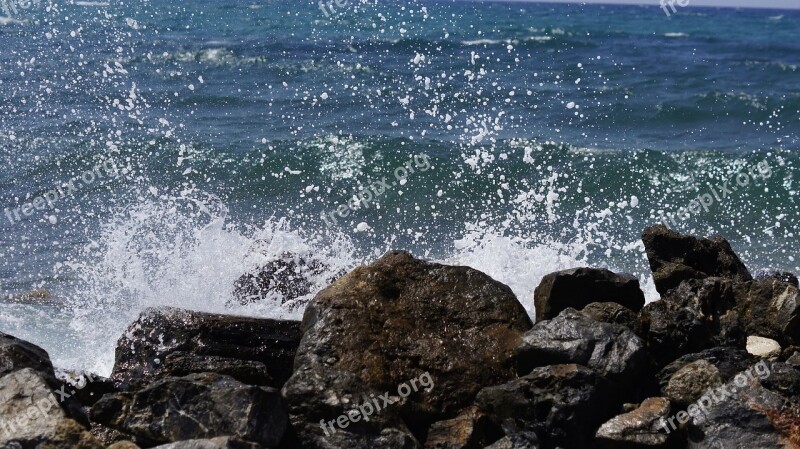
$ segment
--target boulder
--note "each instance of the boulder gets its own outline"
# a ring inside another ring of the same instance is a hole
[[[197,438],[209,438],[225,436],[233,436],[269,447],[277,446],[284,434],[288,420],[285,403],[277,389],[245,385],[228,376],[211,373],[202,373],[179,377],[169,377],[153,383],[139,391],[106,395],[92,407],[91,416],[94,421],[134,436],[140,445],[150,446]]]
[[[630,329],[635,329],[638,316],[636,313],[626,307],[614,302],[596,302],[588,305],[581,310],[581,313],[597,321],[605,323],[622,325]]]
[[[47,379],[52,382],[54,379],[54,369],[48,354],[45,350],[38,346],[10,335],[0,332],[0,377],[25,368],[30,368],[41,374]]]
[[[783,345],[800,344],[800,291],[797,287],[774,278],[768,278],[764,280],[735,284],[734,289],[737,305],[737,310],[746,326],[746,330],[749,335],[756,335],[775,340]]]
[[[132,442],[128,441],[119,441],[121,442],[117,442],[113,443],[106,448],[108,449],[141,449],[139,446]]]
[[[158,446],[151,449],[261,449],[261,446],[255,443],[245,441],[229,437],[220,437],[211,439],[199,439],[182,441]]]
[[[675,400],[677,404],[684,406],[697,400],[703,393],[703,384],[707,388],[713,385],[718,385],[732,380],[736,375],[750,369],[758,360],[743,350],[729,347],[720,347],[706,350],[696,353],[686,355],[669,364],[660,371],[657,376],[662,394]]]
[[[615,302],[635,311],[639,311],[645,305],[645,299],[637,278],[626,274],[617,274],[605,269],[581,268],[576,268],[547,274],[535,290],[534,299],[536,314],[536,322],[553,318],[567,308],[581,309],[593,302]]]
[[[796,447],[800,442],[800,433],[797,428],[800,421],[800,409],[796,403],[789,401],[784,397],[762,386],[759,378],[740,377],[746,381],[739,383],[731,382],[715,390],[709,397],[713,396],[713,400],[708,400],[702,412],[698,411],[689,422],[689,444],[701,447],[744,448],[765,448]]]
[[[772,339],[756,336],[748,336],[746,348],[747,352],[755,356],[768,359],[780,357],[781,352],[781,347],[779,343]]]
[[[31,368],[23,368],[0,378],[0,447],[5,448],[30,449],[46,448],[51,449],[102,449],[103,447],[84,427],[68,417],[65,411],[60,407],[50,385],[42,374]]]
[[[603,424],[596,433],[596,440],[599,447],[611,449],[666,449],[676,446],[676,434],[666,433],[662,427],[662,422],[670,416],[670,402],[668,398],[647,398],[641,406],[630,412],[615,417]]]
[[[436,422],[430,427],[424,447],[426,449],[481,449],[485,447],[486,439],[486,415],[482,413],[474,406],[470,406],[453,419]]]
[[[752,276],[724,238],[716,237],[709,239],[685,236],[673,231],[662,225],[657,225],[646,228],[643,233],[642,240],[644,244],[657,291],[663,295],[687,280],[711,277],[719,277],[743,282],[752,280]]]
[[[299,299],[310,294],[315,286],[321,288],[333,281],[337,276],[325,275],[331,271],[329,266],[310,255],[302,256],[296,254],[285,252],[255,269],[250,273],[246,273],[235,281],[233,295],[237,303],[245,305],[271,298],[276,300],[283,304],[289,304],[298,307],[306,303]]]
[[[348,447],[365,449],[419,447],[427,430],[434,422],[452,418],[471,403],[478,391],[487,386],[503,383],[515,377],[512,355],[531,323],[525,310],[508,287],[471,268],[440,265],[416,259],[406,252],[392,251],[370,265],[359,267],[319,293],[306,310],[303,321],[304,333],[295,363],[295,372],[282,391],[289,402],[292,424],[306,448]],[[352,422],[345,428],[330,432],[319,423],[329,423],[352,412],[371,395],[385,398],[394,405],[386,404],[367,421]],[[434,388],[417,390],[401,398],[401,387],[427,374]]]
[[[56,376],[65,386],[65,390],[71,392],[73,397],[83,406],[89,407],[95,403],[105,394],[113,393],[118,391],[114,384],[110,379],[88,372],[83,372],[68,370],[57,370]]]
[[[533,368],[541,366],[572,363],[588,367],[629,393],[635,393],[634,385],[640,385],[642,378],[649,374],[650,361],[643,342],[629,329],[619,325],[598,322],[573,309],[566,309],[555,318],[539,322],[523,336],[523,341],[516,353],[516,361],[519,375],[524,375],[530,372]]]
[[[280,387],[291,374],[293,361],[301,336],[299,322],[202,313],[173,308],[151,308],[144,311],[135,322],[130,325],[117,344],[115,363],[111,377],[123,390],[140,388],[153,381],[168,376],[182,376],[193,373],[212,372],[231,376],[244,383]]]
[[[533,432],[540,437],[542,449],[553,449],[557,447],[590,449],[595,447],[594,436],[600,425],[618,413],[622,401],[615,401],[608,383],[591,369],[575,364],[546,366],[534,369],[530,374],[504,384],[483,389],[476,398],[476,403],[494,425],[501,428],[512,437],[520,432]]]
[[[485,449],[537,449],[541,448],[538,437],[535,433],[529,432],[523,432],[521,433],[515,433],[511,436],[507,436],[502,438],[491,445],[486,447]]]

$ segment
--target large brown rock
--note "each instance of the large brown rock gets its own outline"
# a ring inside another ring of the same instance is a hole
[[[288,421],[285,403],[278,390],[268,387],[245,385],[228,376],[211,373],[203,373],[180,377],[169,377],[153,383],[139,391],[106,395],[92,407],[91,416],[94,421],[134,436],[139,444],[150,446],[191,439],[233,436],[269,447],[276,447],[283,437]]]
[[[615,302],[637,312],[645,305],[645,297],[640,288],[638,279],[633,276],[624,274],[617,274],[605,269],[583,268],[575,268],[547,274],[542,280],[539,286],[535,289],[534,298],[536,313],[536,322],[553,318],[567,308],[574,308],[579,310],[594,302]]]
[[[433,422],[453,417],[471,403],[480,389],[515,378],[512,353],[531,324],[525,310],[508,287],[471,268],[439,265],[418,260],[406,252],[392,251],[371,265],[359,267],[319,293],[309,305],[303,320],[304,334],[295,363],[295,372],[284,388],[293,425],[306,448],[350,447],[366,449],[420,447],[420,440]],[[366,398],[385,394],[395,404],[372,415],[369,422],[361,420],[329,435],[320,426],[320,420],[330,421],[352,410]],[[428,372],[435,387],[415,392],[402,401],[397,387],[420,377]]]
[[[677,447],[675,435],[666,433],[662,428],[662,421],[670,416],[670,401],[665,398],[649,398],[642,403],[640,407],[630,412],[615,417],[602,425],[595,436],[600,447],[606,449],[665,449]]]
[[[192,373],[211,372],[228,375],[246,384],[267,385],[279,388],[291,374],[293,361],[301,336],[299,322],[202,313],[173,308],[152,308],[144,311],[136,321],[130,325],[117,344],[115,363],[111,378],[123,389],[143,387],[148,383],[166,376],[184,376]]]
[[[682,235],[669,229],[662,224],[645,228],[642,238],[652,272],[657,291],[663,295],[686,280],[713,277],[725,278],[737,281],[751,281],[752,277],[746,267],[732,249],[729,243],[723,237],[715,237],[711,239],[699,238]]]

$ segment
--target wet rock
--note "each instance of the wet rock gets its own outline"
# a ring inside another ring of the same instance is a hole
[[[672,381],[671,393],[676,399],[684,404],[692,402],[691,398],[698,399],[697,393],[701,387],[696,386],[703,383],[702,379],[719,379],[719,382],[727,382],[733,379],[736,375],[750,369],[758,360],[743,350],[729,347],[720,347],[706,350],[696,353],[686,355],[669,364],[656,375],[663,395],[670,396],[666,393],[669,385]],[[693,364],[693,370],[684,371],[680,377],[685,379],[687,388],[678,393],[680,385],[677,380],[673,382],[673,377],[687,366]],[[696,375],[689,375],[696,372]],[[704,364],[696,362],[706,362]]]
[[[182,441],[158,446],[152,449],[261,449],[261,446],[255,443],[245,441],[229,437],[217,437],[219,438],[207,439],[199,439]]]
[[[216,372],[231,376],[245,383],[280,387],[291,374],[295,354],[301,335],[299,322],[210,314],[172,308],[152,308],[144,311],[118,341],[114,368],[111,377],[122,389],[140,388],[152,381],[171,375],[179,376],[201,372]]]
[[[47,379],[52,381],[54,378],[54,369],[47,352],[40,347],[31,343],[0,332],[0,377],[25,368],[30,368],[41,374]]]
[[[717,387],[723,384],[723,380],[718,368],[705,360],[699,360],[687,364],[674,373],[668,380],[662,391],[672,402],[682,409],[687,407],[698,400],[705,394],[707,390]]]
[[[269,261],[252,272],[243,275],[235,281],[233,296],[239,304],[245,305],[273,297],[279,299],[282,304],[290,303],[298,307],[306,303],[298,303],[298,299],[311,293],[316,283],[314,281],[321,277],[325,277],[325,273],[330,271],[330,267],[309,255],[305,257],[286,252]],[[325,283],[330,283],[344,273],[337,276],[328,276]]]
[[[110,379],[88,372],[81,372],[69,370],[57,370],[56,375],[59,381],[64,383],[67,391],[74,392],[73,396],[81,405],[89,407],[98,401],[103,395],[116,392],[118,391],[114,384]]]
[[[781,355],[781,346],[774,340],[757,336],[749,336],[747,339],[746,349],[748,353],[758,357],[767,359],[776,358]]]
[[[295,373],[282,389],[288,401],[293,425],[306,448],[344,447],[369,449],[419,447],[429,426],[434,422],[451,418],[471,403],[480,388],[508,381],[515,377],[512,355],[531,323],[525,310],[508,287],[471,268],[439,265],[418,260],[406,252],[393,251],[370,265],[359,267],[318,294],[306,310],[303,322],[304,335],[295,363]],[[324,431],[319,422],[334,420],[352,410],[372,394],[376,397],[386,393],[395,404],[381,409],[366,422],[361,420],[333,433]],[[419,390],[400,401],[398,387],[427,374],[435,387]]]
[[[228,376],[211,373],[202,373],[179,377],[169,377],[151,384],[141,391],[106,395],[92,407],[91,416],[94,421],[134,436],[138,444],[149,446],[196,438],[210,438],[222,436],[234,436],[270,447],[277,446],[283,435],[288,421],[285,404],[278,391],[272,388],[245,385]]]
[[[558,317],[538,323],[523,336],[523,341],[516,353],[518,374],[523,375],[529,373],[533,368],[549,365],[574,363],[588,367],[596,371],[602,376],[631,393],[635,393],[634,385],[640,385],[642,377],[648,375],[649,365],[649,358],[642,341],[629,329],[619,325],[598,322],[573,309],[566,309]]]
[[[662,429],[662,421],[670,416],[670,400],[666,398],[648,398],[637,409],[613,418],[602,425],[595,435],[599,447],[611,449],[641,449],[652,448],[665,449],[676,446],[674,434],[670,435]]]
[[[534,432],[521,432],[512,434],[512,436],[506,436],[491,445],[486,447],[485,449],[537,449],[541,448],[538,437]]]
[[[102,449],[102,445],[82,426],[68,417],[64,410],[60,407],[50,385],[42,374],[30,368],[25,368],[0,377],[0,447],[24,449],[44,448],[53,449]]]
[[[532,432],[540,437],[542,448],[593,448],[595,433],[601,424],[617,414],[622,402],[614,400],[609,384],[591,369],[574,364],[538,367],[529,374],[505,384],[482,389],[476,399],[476,403],[481,411],[485,412],[492,423],[508,432],[510,428]]]
[[[665,225],[657,225],[645,228],[642,238],[652,272],[657,291],[663,295],[687,280],[711,277],[719,277],[743,282],[752,280],[752,276],[724,238],[716,237],[710,239],[685,236],[670,230]]]
[[[800,422],[800,409],[796,403],[788,402],[784,397],[761,386],[758,379],[749,379],[744,376],[747,381],[736,385],[732,382],[721,388],[715,393],[714,400],[708,400],[703,413],[697,413],[690,422],[689,437],[690,445],[697,444],[701,447],[746,448],[766,448],[795,447],[800,441],[797,427]]]
[[[736,308],[737,304],[736,288],[731,281],[718,278],[708,278],[700,280],[689,280],[667,293],[661,300],[653,302],[645,306],[640,313],[635,332],[646,342],[649,351],[659,366],[663,366],[684,355],[719,346],[728,346],[744,348],[746,339],[746,326]]]
[[[788,283],[796,287],[800,287],[798,282],[798,278],[793,274],[788,272],[781,272],[776,271],[772,272],[766,272],[760,273],[754,278],[757,280],[764,280],[769,278],[773,278],[778,280],[782,282]]]
[[[534,298],[536,313],[536,322],[553,318],[567,308],[581,309],[593,302],[615,302],[635,311],[639,311],[645,304],[644,295],[640,288],[638,279],[630,275],[624,274],[617,274],[605,269],[581,268],[576,268],[552,273],[545,276],[535,291]]]
[[[480,412],[474,405],[466,409],[456,417],[452,419],[436,422],[430,427],[424,447],[426,449],[481,449],[485,446],[486,440],[485,430],[487,420],[486,415]]]
[[[6,301],[20,304],[35,305],[56,306],[64,304],[59,299],[54,296],[47,290],[43,288],[39,288],[24,293],[7,295],[0,298]]]
[[[747,333],[775,340],[783,345],[800,344],[800,290],[792,285],[773,278],[763,280],[737,284],[734,286],[737,304],[737,310],[746,326]]]
[[[631,310],[617,303],[611,302],[596,302],[588,305],[581,310],[581,313],[597,321],[605,323],[622,325],[630,329],[635,329],[637,318],[637,314]]]
[[[793,401],[800,403],[800,370],[793,366],[785,363],[779,362],[772,363],[762,362],[754,367],[752,372],[759,378],[761,385],[765,388]]]

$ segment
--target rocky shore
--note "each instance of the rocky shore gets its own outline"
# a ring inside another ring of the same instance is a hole
[[[797,278],[789,273],[764,273],[754,278],[725,240],[685,237],[660,225],[645,229],[642,238],[661,300],[647,304],[636,278],[602,269],[578,268],[548,274],[535,291],[535,324],[509,288],[473,268],[428,263],[396,250],[335,280],[309,303],[302,322],[207,314],[172,308],[147,309],[119,340],[113,372],[108,380],[88,373],[69,373],[54,369],[45,350],[9,335],[0,333],[0,448],[321,449],[473,449],[800,448],[800,295]],[[267,272],[244,276],[235,287],[250,301],[257,301],[261,289],[303,290],[303,282],[284,285],[280,267],[270,266]]]

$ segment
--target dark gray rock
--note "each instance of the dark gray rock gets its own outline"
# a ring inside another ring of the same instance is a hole
[[[169,377],[153,383],[139,391],[106,395],[92,407],[91,416],[94,421],[134,436],[137,443],[149,446],[191,439],[233,436],[269,447],[276,447],[283,437],[288,421],[285,402],[274,388],[245,385],[228,376],[211,373],[203,373],[179,377]]]
[[[322,287],[320,277],[324,278],[324,284],[328,284],[345,273],[340,273],[335,276],[325,275],[332,269],[323,262],[316,259],[311,255],[303,256],[286,252],[282,254],[250,273],[245,274],[235,281],[233,295],[236,301],[243,305],[261,301],[273,295],[283,304],[290,304],[295,308],[306,304],[298,299],[311,293],[315,286]]]
[[[389,252],[373,264],[359,267],[319,293],[309,305],[303,320],[304,335],[295,363],[295,373],[282,390],[289,403],[292,423],[303,445],[308,449],[338,447],[373,449],[386,448],[417,448],[432,423],[453,417],[470,404],[481,388],[507,381],[515,377],[512,355],[531,323],[525,310],[508,287],[471,268],[439,265],[415,259],[408,252]],[[394,404],[372,415],[369,422],[362,420],[336,432],[325,432],[319,422],[336,420],[374,394],[376,398],[387,393]],[[401,401],[397,391],[400,386],[427,374],[435,386],[430,389],[420,389]]]
[[[797,287],[773,278],[769,278],[764,280],[735,284],[733,288],[736,300],[736,308],[746,326],[746,330],[749,335],[757,335],[775,340],[782,345],[800,344],[800,291]]]
[[[622,325],[632,330],[636,328],[636,322],[639,316],[631,310],[617,303],[611,302],[601,302],[597,303],[592,303],[583,308],[581,313],[597,321],[605,323]]]
[[[60,407],[51,386],[42,374],[31,368],[23,368],[0,378],[0,442],[0,447],[11,449],[102,449],[102,445],[81,425],[68,417],[65,411]]]
[[[752,280],[752,276],[724,238],[716,237],[709,239],[686,236],[670,230],[665,225],[657,225],[646,228],[643,233],[642,240],[644,244],[657,291],[663,295],[687,280],[711,277],[719,277],[743,282]]]
[[[613,383],[624,388],[629,393],[635,393],[633,386],[642,384],[641,380],[649,374],[650,361],[643,342],[629,329],[619,325],[598,322],[573,309],[566,309],[556,318],[539,322],[523,336],[523,341],[516,353],[518,374],[525,375],[534,368],[549,365],[574,363],[591,368]]]
[[[626,274],[617,274],[605,269],[583,268],[576,268],[547,274],[533,293],[536,313],[536,322],[553,318],[567,308],[581,309],[593,302],[615,302],[635,311],[641,310],[645,303],[645,299],[637,278]]]
[[[46,379],[50,380],[54,379],[54,369],[48,354],[45,350],[38,346],[10,335],[0,332],[0,377],[25,368],[30,368],[43,375]]]
[[[738,374],[747,370],[757,362],[756,358],[741,349],[729,347],[718,347],[683,356],[663,368],[657,375],[662,394],[675,399],[679,405],[685,406],[699,398],[697,394],[704,391],[703,386],[704,382],[711,382],[705,388],[725,383],[731,380]],[[689,365],[693,366],[688,370],[684,370]],[[681,376],[675,376],[683,370]]]
[[[152,308],[144,311],[118,341],[114,368],[111,377],[122,389],[140,388],[148,383],[166,376],[182,376],[190,373],[213,372],[228,375],[245,383],[281,387],[291,374],[294,357],[301,337],[299,322],[264,319],[204,313],[172,308]]]
[[[644,401],[641,406],[630,412],[615,417],[603,424],[595,435],[599,447],[606,449],[664,449],[676,447],[678,443],[677,434],[669,434],[662,429],[662,421],[670,416],[670,400],[666,398],[649,398]]]
[[[589,368],[573,364],[535,368],[530,374],[502,385],[485,388],[477,396],[476,403],[494,425],[503,428],[510,437],[520,432],[533,432],[540,437],[542,449],[552,449],[557,447],[590,449],[595,447],[594,436],[600,425],[615,415],[620,409],[621,401],[614,400],[610,386],[606,381]]]

